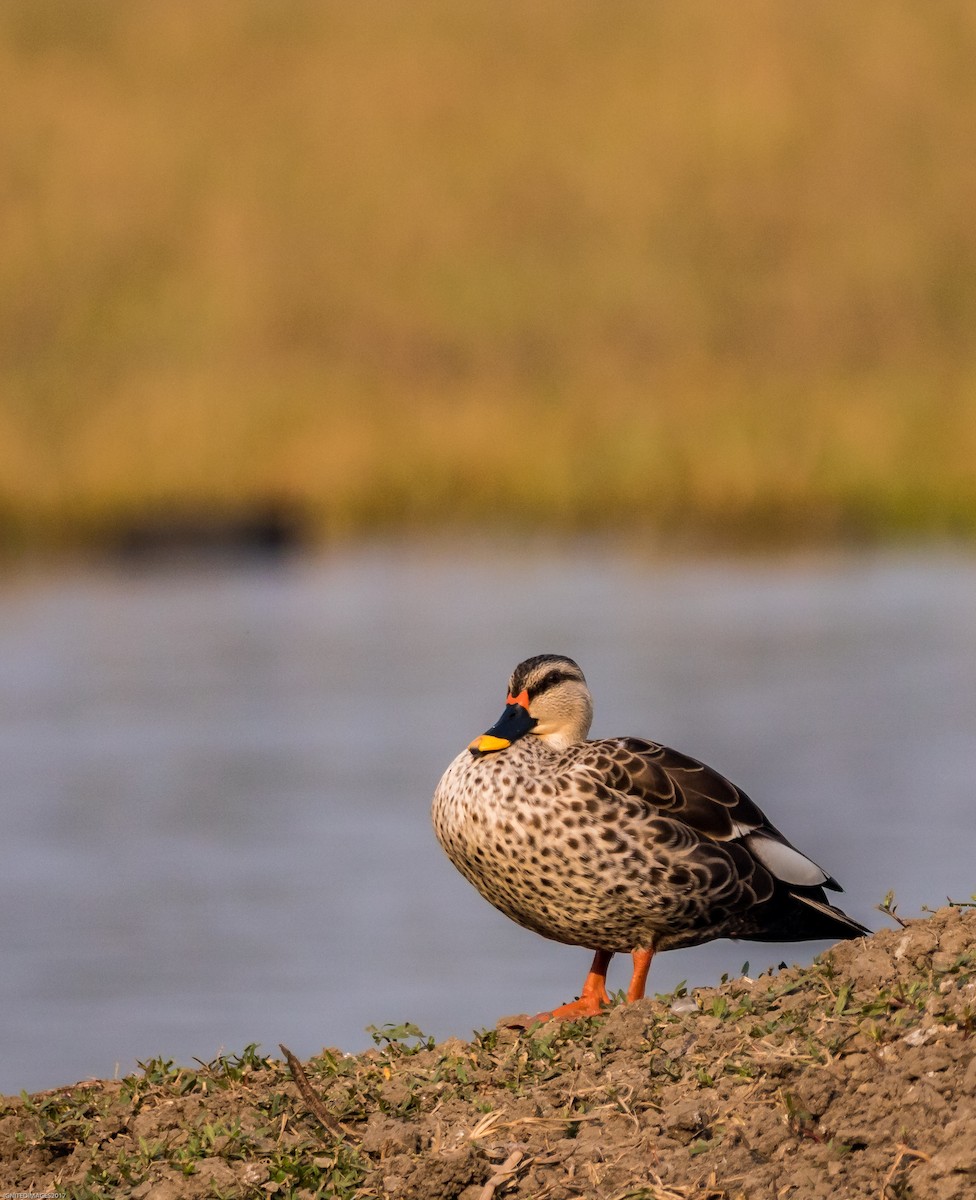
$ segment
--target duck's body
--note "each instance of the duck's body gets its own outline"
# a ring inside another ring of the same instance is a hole
[[[633,952],[636,969],[627,998],[639,998],[652,952],[693,945],[721,937],[768,941],[851,938],[868,931],[825,900],[824,887],[840,890],[838,883],[788,843],[743,791],[703,764],[655,743],[633,737],[586,741],[593,705],[580,668],[564,656],[542,655],[520,664],[511,678],[507,706],[501,720],[453,761],[437,787],[433,806],[434,831],[453,863],[490,903],[516,922],[547,937],[597,951],[582,1000],[554,1011],[566,1017],[596,1011],[606,1000],[604,977],[612,953]]]

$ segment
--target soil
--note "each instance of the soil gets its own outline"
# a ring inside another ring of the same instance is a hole
[[[392,1200],[680,1200],[867,1198],[871,1200],[974,1200],[976,1185],[976,908],[963,904],[832,949],[807,968],[790,968],[708,989],[613,1007],[606,1015],[574,1024],[495,1029],[435,1046],[411,1025],[375,1031],[376,1048],[358,1057],[327,1049],[297,1069],[248,1049],[192,1069],[155,1059],[123,1080],[95,1081],[3,1101],[0,1110],[0,1192],[161,1199],[274,1196],[388,1197]]]

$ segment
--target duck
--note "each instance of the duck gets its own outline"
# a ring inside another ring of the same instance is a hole
[[[745,792],[703,762],[640,736],[587,740],[593,716],[593,699],[580,666],[564,654],[538,654],[519,663],[510,678],[501,718],[455,757],[436,786],[431,812],[436,838],[452,863],[490,904],[523,927],[554,941],[591,950],[593,958],[579,998],[523,1021],[572,1020],[597,1016],[611,1003],[605,979],[613,955],[630,953],[633,967],[625,1001],[642,1000],[652,957],[658,952],[689,947],[720,938],[770,942],[852,939],[871,931],[828,901],[824,890],[843,891],[837,881],[787,840]]]

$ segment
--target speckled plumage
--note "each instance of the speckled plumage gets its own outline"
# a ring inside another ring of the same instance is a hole
[[[826,902],[823,887],[840,890],[835,881],[787,842],[746,794],[709,767],[659,744],[633,737],[586,741],[593,706],[580,667],[562,655],[539,655],[515,668],[503,719],[450,763],[435,792],[432,816],[437,837],[453,863],[490,903],[519,924],[557,941],[607,952],[673,949],[723,937],[778,941],[856,937],[866,929]]]

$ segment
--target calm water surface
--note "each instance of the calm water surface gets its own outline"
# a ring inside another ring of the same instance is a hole
[[[303,1057],[326,1045],[356,1051],[371,1043],[364,1026],[410,1020],[439,1037],[493,1024],[499,1014],[542,1009],[577,995],[590,956],[525,933],[492,910],[449,865],[433,839],[428,816],[432,788],[452,756],[499,715],[510,668],[532,652],[562,651],[580,660],[596,697],[595,735],[648,735],[710,762],[744,787],[792,839],[846,884],[845,908],[873,926],[886,923],[872,908],[891,887],[906,915],[976,892],[976,560],[950,554],[827,559],[798,563],[659,563],[609,551],[424,550],[412,547],[349,551],[317,563],[130,573],[107,569],[16,579],[0,585],[0,812],[5,837],[0,892],[1,1091],[32,1090],[132,1069],[136,1060],[161,1055],[186,1063],[257,1042],[270,1054],[281,1040]],[[657,958],[650,989],[715,982],[722,972],[808,959],[823,946],[777,947],[722,942]],[[625,985],[627,963],[617,963],[610,985]]]

